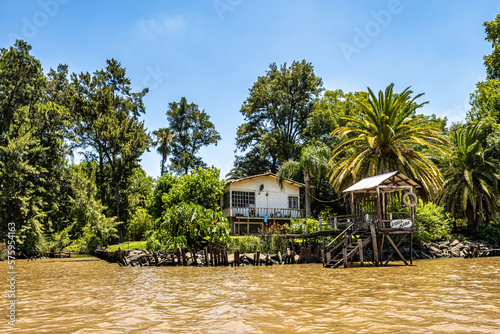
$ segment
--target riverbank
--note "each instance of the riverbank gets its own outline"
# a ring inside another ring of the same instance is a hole
[[[97,257],[122,266],[219,266],[271,265],[309,263],[322,263],[317,247],[301,247],[293,250],[289,248],[285,253],[270,254],[262,252],[241,253],[237,251],[229,254],[225,249],[208,246],[201,250],[179,250],[175,252],[166,252],[162,250],[153,252],[142,249],[119,249],[115,251],[105,250],[99,250],[94,253]],[[443,241],[419,244],[415,245],[413,249],[413,259],[458,258],[466,258],[496,256],[500,256],[500,246],[491,244],[483,240],[462,240],[455,239]],[[409,259],[410,247],[406,246],[401,249],[402,255]],[[385,258],[392,249],[385,249],[384,256]]]

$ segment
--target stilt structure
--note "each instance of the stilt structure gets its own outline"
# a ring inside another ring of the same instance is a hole
[[[369,259],[377,266],[387,264],[396,253],[406,265],[412,264],[412,248],[415,218],[415,207],[418,201],[414,190],[420,186],[414,181],[397,171],[363,179],[345,190],[344,193],[348,194],[352,220],[351,224],[327,245],[323,244],[323,266],[336,268],[342,265],[347,266],[354,261],[356,255],[363,266],[365,259]],[[402,254],[400,248],[404,240],[408,240],[410,244],[409,261]],[[391,250],[384,260],[384,244]],[[399,240],[395,242],[395,235]]]

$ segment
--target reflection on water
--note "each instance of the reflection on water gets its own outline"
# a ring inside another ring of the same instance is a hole
[[[16,333],[290,333],[500,333],[500,257],[475,259],[452,259],[416,261],[413,266],[395,266],[376,268],[325,269],[316,264],[263,267],[228,267],[206,268],[180,267],[122,267],[92,258],[17,261],[17,318]],[[6,302],[2,302],[0,333],[13,332],[6,319]],[[6,282],[7,262],[0,263],[0,278]],[[1,300],[8,300],[4,292]]]

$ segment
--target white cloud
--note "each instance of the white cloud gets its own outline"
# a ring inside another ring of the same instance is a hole
[[[134,27],[134,31],[141,37],[151,38],[155,38],[163,36],[176,36],[180,35],[184,32],[186,24],[184,19],[180,16],[173,16],[162,15],[164,16],[153,18],[145,19],[140,21],[136,23]]]

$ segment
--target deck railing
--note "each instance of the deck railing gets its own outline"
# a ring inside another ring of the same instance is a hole
[[[224,209],[223,212],[226,217],[247,217],[252,218],[257,217],[278,218],[301,218],[305,217],[304,210],[300,209],[278,208],[271,208],[249,207],[235,207],[231,209],[229,208]]]
[[[344,229],[354,221],[353,216],[351,215],[338,215],[340,216],[336,216],[325,218],[320,218],[319,220],[318,227],[318,231],[323,231],[342,230]]]

